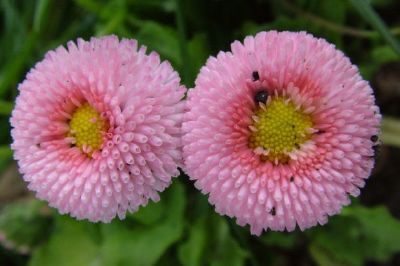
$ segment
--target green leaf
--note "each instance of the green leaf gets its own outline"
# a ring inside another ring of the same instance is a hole
[[[330,251],[323,248],[315,244],[311,244],[309,247],[309,251],[311,256],[315,261],[318,265],[323,266],[346,266],[346,265],[336,261],[331,257],[332,255],[328,252]]]
[[[196,77],[200,69],[205,63],[208,57],[210,52],[207,43],[207,38],[205,34],[197,34],[193,36],[193,38],[189,40],[187,44],[188,46],[188,51],[189,57],[191,61],[190,63],[192,66],[190,70],[192,71],[189,76],[189,79],[187,83],[186,83],[189,87],[193,84]]]
[[[252,21],[247,21],[245,22],[244,22],[240,30],[241,36],[254,35],[261,31],[266,30],[267,26],[265,25],[261,25]]]
[[[126,14],[123,10],[119,10],[119,11],[114,13],[112,18],[108,20],[107,21],[107,22],[103,24],[99,24],[96,31],[96,36],[100,36],[107,35],[114,33],[117,31],[120,31],[123,26],[123,22]]]
[[[10,102],[4,101],[0,99],[0,115],[8,115],[6,116],[10,115],[13,108],[14,104]]]
[[[196,196],[192,202],[196,208],[192,210],[188,210],[188,215],[195,220],[187,223],[188,229],[188,237],[179,247],[178,252],[179,260],[182,265],[212,265],[216,266],[231,265],[244,265],[250,254],[239,243],[230,230],[229,224],[225,218],[215,213],[212,207],[209,205],[205,196]],[[245,241],[241,237],[242,244],[246,245]],[[238,227],[239,231],[241,229],[238,225],[232,225]],[[247,230],[242,231],[247,235]]]
[[[99,256],[99,243],[93,238],[91,238],[89,233],[90,227],[94,227],[97,225],[86,222],[78,221],[68,217],[58,217],[54,231],[49,241],[34,252],[29,264],[31,266],[67,266],[98,265]]]
[[[34,48],[36,42],[39,36],[33,31],[25,40],[21,49],[13,59],[5,63],[3,70],[0,74],[0,97],[4,96],[8,90],[12,87],[14,87],[20,78],[23,70],[27,63],[26,59],[32,55]]]
[[[364,78],[368,80],[372,79],[374,75],[384,63],[398,60],[398,54],[388,45],[387,44],[383,45],[377,46],[371,50],[371,57],[366,58],[364,59],[366,60],[359,64],[359,68],[361,73]]]
[[[175,0],[134,0],[136,1],[132,1],[128,4],[131,6],[136,10],[142,11],[156,13],[157,15],[157,12],[162,11],[169,13],[174,12],[176,8],[176,4]]]
[[[377,63],[383,63],[398,60],[398,55],[387,45],[383,45],[385,46],[379,46],[375,47],[372,51],[372,56],[373,62]],[[377,65],[379,66],[379,64],[374,64]]]
[[[322,266],[337,265],[362,266],[366,260],[383,261],[387,261],[396,252],[400,251],[400,222],[390,215],[388,211],[385,207],[368,208],[357,205],[352,205],[354,206],[345,208],[340,216],[332,217],[329,223],[323,227],[314,228],[307,232],[310,238],[311,242],[309,249],[311,255],[318,264]]]
[[[386,207],[367,208],[362,206],[355,206],[344,210],[343,214],[357,220],[362,231],[362,236],[365,240],[363,241],[364,245],[365,258],[381,261],[387,261],[396,252],[400,251],[400,221],[395,218],[391,215]]]
[[[11,161],[12,157],[12,152],[11,148],[7,145],[4,145],[0,146],[0,173],[6,168],[7,164]]]
[[[102,4],[98,1],[92,0],[74,0],[75,3],[82,8],[97,15],[100,15],[100,13],[103,8]]]
[[[154,265],[167,249],[181,237],[183,230],[183,214],[185,202],[183,186],[179,182],[175,181],[168,191],[162,193],[162,201],[165,201],[165,216],[160,222],[150,226],[132,225],[125,221],[114,221],[110,224],[102,226],[103,231],[104,243],[102,247],[102,252],[104,255],[104,265],[137,265],[141,266]]]
[[[23,253],[29,252],[33,247],[43,240],[43,235],[45,235],[50,227],[49,228],[50,219],[41,213],[43,206],[41,202],[34,200],[31,201],[9,204],[0,212],[0,233],[3,243],[10,248],[11,248]]]
[[[176,5],[175,14],[176,21],[178,32],[178,36],[180,52],[180,56],[184,67],[181,67],[181,73],[183,82],[188,83],[190,79],[191,81],[192,67],[190,57],[188,50],[187,40],[186,33],[186,22],[183,15],[182,4],[182,0],[175,0]]]
[[[135,37],[141,44],[147,46],[150,50],[157,51],[160,55],[162,59],[166,59],[170,61],[175,67],[181,65],[181,60],[179,47],[178,36],[175,30],[167,26],[162,26],[156,22],[150,21],[145,21],[139,31]]]
[[[167,211],[165,201],[161,200],[158,202],[151,202],[143,208],[140,208],[138,212],[137,212],[132,215],[128,214],[128,216],[132,217],[135,220],[145,225],[151,225],[161,221],[163,217]]]
[[[296,243],[298,236],[295,232],[288,233],[282,232],[278,232],[268,231],[261,236],[260,239],[263,243],[269,246],[274,246],[287,249],[290,249],[294,247]]]
[[[317,11],[323,13],[323,17],[329,20],[338,24],[344,24],[345,20],[346,11],[347,3],[346,1],[328,0],[324,0],[326,1],[319,1],[319,8]]]
[[[350,1],[357,10],[369,24],[373,27],[381,34],[383,38],[393,49],[395,51],[400,55],[400,45],[398,41],[392,35],[384,22],[371,6],[369,2],[365,0],[350,0]]]
[[[322,266],[338,265],[349,266],[359,266],[363,265],[364,256],[363,255],[363,247],[359,238],[360,234],[356,222],[352,219],[339,216],[331,218],[328,224],[322,227],[317,227],[310,230],[307,234],[309,235],[312,242],[309,248],[310,253],[315,261]]]
[[[190,228],[189,233],[189,239],[180,246],[178,251],[179,259],[182,265],[189,266],[193,266],[204,265],[203,254],[205,249],[207,245],[207,233],[208,233],[205,219],[203,218],[197,220],[195,224]]]
[[[12,152],[11,148],[7,145],[2,145],[4,146],[0,146],[0,158],[7,158],[7,159],[11,158],[12,154]]]
[[[234,266],[238,266],[245,265],[245,261],[248,256],[248,254],[237,242],[231,235],[226,221],[220,216],[217,216],[215,222],[215,230],[212,234],[212,236],[209,247],[212,248],[209,250],[210,262],[206,265],[219,266],[223,266],[227,265]]]
[[[131,218],[122,221],[116,220],[109,224],[96,224],[80,221],[76,221],[68,217],[60,217],[57,221],[54,232],[51,236],[48,242],[36,250],[30,263],[31,266],[64,265],[74,266],[87,265],[154,265],[167,249],[181,237],[183,230],[184,192],[182,185],[177,181],[162,195],[165,202],[165,206],[163,212],[163,218],[158,222],[153,224],[143,225],[132,222]]]
[[[38,2],[37,0],[36,6],[33,24],[33,28],[36,32],[40,32],[41,28],[43,24],[46,19],[46,17],[50,2],[49,0],[39,0]]]

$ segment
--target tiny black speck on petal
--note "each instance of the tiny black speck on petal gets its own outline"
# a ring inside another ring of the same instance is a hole
[[[252,77],[253,81],[256,81],[260,79],[258,71],[253,71],[252,73]]]

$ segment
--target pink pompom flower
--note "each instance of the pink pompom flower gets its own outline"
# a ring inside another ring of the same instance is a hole
[[[78,219],[108,222],[117,215],[123,220],[127,211],[134,212],[141,206],[146,205],[149,199],[159,201],[158,192],[163,191],[171,182],[171,177],[179,174],[178,166],[182,165],[181,150],[181,125],[185,106],[182,100],[186,89],[180,85],[180,78],[167,61],[161,62],[158,54],[154,52],[146,55],[146,46],[138,47],[137,41],[124,39],[120,41],[115,35],[85,41],[78,38],[77,43],[69,42],[66,48],[62,46],[46,54],[44,60],[36,64],[19,86],[19,93],[11,119],[14,155],[24,179],[29,183],[29,189],[35,191],[38,198],[47,200],[51,206]]]
[[[339,213],[342,207],[350,203],[349,195],[358,196],[374,165],[373,148],[377,141],[381,116],[375,102],[372,89],[359,75],[357,67],[351,64],[348,58],[325,40],[316,38],[304,32],[295,33],[270,31],[258,33],[255,37],[246,37],[243,44],[236,40],[231,46],[232,52],[220,52],[216,57],[210,57],[197,78],[195,88],[189,91],[187,105],[183,126],[183,150],[185,169],[191,178],[195,180],[196,187],[209,196],[209,200],[220,214],[236,217],[239,225],[250,225],[251,233],[258,235],[265,229],[293,231],[297,224],[301,230],[327,221],[327,216]]]

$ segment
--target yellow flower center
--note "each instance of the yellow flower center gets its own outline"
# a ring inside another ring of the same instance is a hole
[[[261,160],[274,162],[287,163],[289,159],[288,153],[300,148],[300,145],[307,141],[311,136],[310,130],[313,125],[312,120],[310,115],[303,112],[302,108],[296,108],[295,104],[281,96],[269,96],[270,98],[266,105],[260,103],[260,107],[257,107],[253,117],[254,123],[250,127],[252,132],[249,141],[249,147],[255,150],[261,156]]]
[[[70,128],[70,136],[75,138],[75,145],[83,151],[91,155],[93,151],[97,150],[101,147],[103,140],[102,132],[106,131],[107,127],[107,123],[99,114],[96,110],[87,103],[86,103],[81,106],[75,110],[73,114],[69,124]]]

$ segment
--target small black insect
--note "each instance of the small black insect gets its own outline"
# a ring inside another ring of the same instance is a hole
[[[272,207],[271,211],[270,209],[270,213],[273,217],[274,216],[276,215],[276,211],[275,207]]]
[[[291,176],[290,178],[290,182],[294,182],[294,176]]]
[[[319,135],[325,133],[325,130],[320,129],[313,134],[315,134]]]
[[[378,137],[377,135],[376,135],[374,135],[370,137],[370,140],[375,143],[376,141],[377,143]]]
[[[264,90],[260,90],[262,91],[257,92],[254,97],[255,102],[257,103],[261,102],[265,104],[267,102],[268,96],[268,92]]]
[[[252,77],[253,81],[256,81],[260,79],[258,71],[253,71],[252,73]]]

